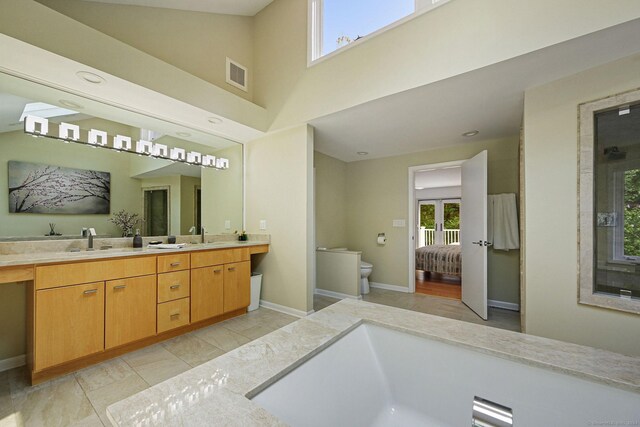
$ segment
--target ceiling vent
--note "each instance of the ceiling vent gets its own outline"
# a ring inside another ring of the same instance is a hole
[[[234,61],[227,57],[226,60],[226,82],[231,85],[247,92],[248,88],[248,72],[247,68]]]

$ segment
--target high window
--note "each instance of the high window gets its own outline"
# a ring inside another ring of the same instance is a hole
[[[449,0],[310,0],[310,59],[313,61],[371,35],[390,25],[418,12],[424,12]]]
[[[634,312],[640,312],[640,91],[635,91],[580,105],[580,233],[579,238],[580,260],[580,302]]]

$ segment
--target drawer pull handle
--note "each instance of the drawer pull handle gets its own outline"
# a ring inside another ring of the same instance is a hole
[[[93,289],[89,290],[85,290],[83,293],[84,295],[88,295],[97,293],[99,291],[96,289]]]
[[[171,318],[175,318],[180,316],[180,313],[173,313],[175,314],[171,314],[170,317]]]
[[[181,285],[180,284],[176,284],[171,286],[170,287],[171,290],[180,288]]]
[[[117,285],[119,286],[114,286],[113,288],[114,290],[125,289],[126,287],[126,285]]]
[[[230,267],[229,266],[228,271],[234,271],[237,269],[234,267]]]
[[[215,272],[213,273],[218,273],[222,272],[222,269],[218,269],[213,271]]]
[[[169,265],[172,267],[176,267],[181,265],[181,262],[174,262]]]

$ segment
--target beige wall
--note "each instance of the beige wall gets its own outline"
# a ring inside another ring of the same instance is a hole
[[[518,138],[482,141],[440,149],[387,158],[352,162],[347,165],[347,231],[349,249],[362,251],[362,259],[373,264],[373,271],[369,281],[404,287],[408,287],[408,270],[409,260],[408,243],[408,228],[392,228],[393,219],[408,219],[408,167],[413,166],[467,159],[484,150],[488,150],[488,190],[490,194],[518,192]],[[488,250],[488,299],[519,304],[519,250],[508,252]],[[376,242],[377,234],[382,232],[387,234],[387,245],[379,246]]]
[[[239,145],[214,152],[216,156],[227,158],[231,164],[228,170],[202,169],[202,221],[207,233],[231,233],[245,229],[243,222],[243,145]],[[225,229],[225,220],[230,220],[230,229]]]
[[[25,354],[26,348],[26,288],[24,283],[12,283],[10,284],[0,284],[0,325],[2,325],[2,331],[0,334],[0,361]]]
[[[333,296],[340,297],[347,295],[353,297],[359,297],[361,293],[360,286],[361,271],[360,267],[361,259],[361,254],[356,251],[331,251],[317,250],[316,255],[317,279],[316,288],[322,290],[340,294]]]
[[[128,160],[136,156],[125,155],[107,150],[96,149],[49,139],[36,139],[19,131],[0,134],[0,197],[0,236],[31,236],[48,234],[50,221],[56,223],[56,231],[60,233],[80,235],[81,227],[94,227],[98,234],[109,234],[120,237],[121,231],[109,221],[110,215],[81,215],[19,214],[8,212],[8,181],[7,162],[11,160],[45,164],[73,168],[111,172],[111,214],[123,210],[134,213],[141,213],[140,196],[140,184],[138,180],[131,179],[128,174]]]
[[[262,300],[292,308],[305,313],[313,309],[313,298],[312,291],[315,278],[315,254],[313,238],[313,130],[307,124],[279,132],[270,134],[249,143],[245,146],[246,160],[246,230],[250,233],[264,232],[271,235],[271,245],[269,254],[254,258],[257,263],[255,270],[263,274]],[[267,230],[259,230],[259,220],[267,220]]]
[[[307,69],[307,2],[299,0],[276,0],[255,17],[254,65],[256,70],[254,101],[268,109],[272,130],[304,122],[372,100],[454,76],[640,17],[640,2],[633,0],[618,0],[613,8],[610,3],[597,0],[565,0],[561,2],[551,0],[521,1],[515,8],[511,0],[455,0],[378,36],[363,40],[361,44]],[[517,37],[504,36],[516,33]]]
[[[346,175],[347,171],[347,163],[315,151],[314,156],[315,180],[315,203],[316,211],[315,216],[316,246],[328,248],[347,246],[347,219],[346,215],[347,187]]]
[[[155,8],[88,2],[77,0],[37,0],[41,3],[71,18],[204,80],[245,99],[251,100],[253,87],[250,81],[248,93],[226,83],[226,56],[249,68],[249,78],[253,72],[253,32],[252,17],[183,11],[161,8]]]
[[[524,143],[526,203],[526,280],[525,284],[526,326],[527,333],[598,347],[633,355],[640,355],[640,332],[638,315],[577,304],[577,205],[577,164],[578,160],[577,111],[578,104],[640,87],[640,56],[635,56],[527,91],[525,95]]]

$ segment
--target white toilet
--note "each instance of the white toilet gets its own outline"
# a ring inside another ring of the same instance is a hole
[[[360,264],[361,280],[361,294],[368,294],[370,291],[369,281],[368,278],[372,271],[373,265],[362,260]]]

